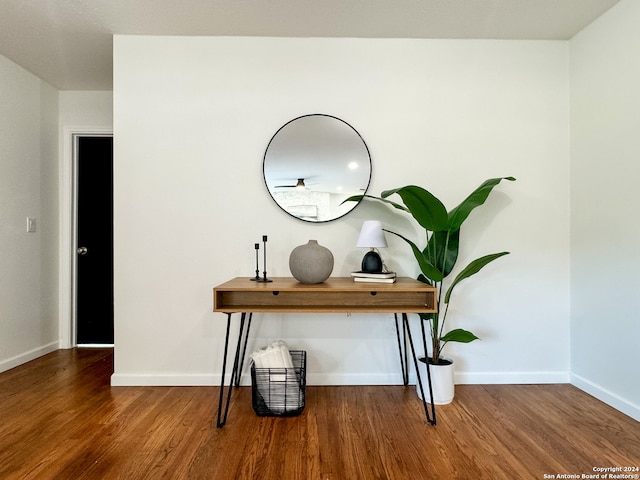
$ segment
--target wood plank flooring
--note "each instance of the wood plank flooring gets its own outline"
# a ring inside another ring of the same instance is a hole
[[[541,479],[561,475],[594,475],[594,467],[640,467],[640,424],[570,385],[489,385],[457,386],[453,404],[437,407],[438,425],[428,426],[413,387],[393,386],[351,387],[308,387],[306,408],[300,417],[286,418],[258,418],[252,410],[250,387],[242,387],[234,392],[228,423],[222,430],[215,427],[218,387],[109,387],[109,380],[113,367],[112,350],[105,349],[60,350],[0,375],[0,479],[54,479],[58,480],[101,479],[315,480],[428,479]]]

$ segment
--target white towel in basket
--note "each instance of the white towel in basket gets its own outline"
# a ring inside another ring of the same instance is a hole
[[[293,368],[292,359],[288,348],[285,343],[281,341],[277,341],[268,347],[255,352],[251,356],[256,368]]]
[[[282,413],[300,408],[300,386],[296,376],[290,352],[286,344],[282,341],[276,341],[268,347],[252,353],[251,358],[256,369],[274,369],[269,372],[269,382],[259,382],[257,387],[269,410],[275,413]]]

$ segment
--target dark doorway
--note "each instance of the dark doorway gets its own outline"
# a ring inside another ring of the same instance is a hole
[[[114,344],[113,245],[113,138],[109,136],[77,136],[76,141],[77,181],[77,211],[76,234],[77,241],[76,284],[76,344]]]

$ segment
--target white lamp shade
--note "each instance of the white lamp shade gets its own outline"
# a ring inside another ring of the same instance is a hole
[[[369,220],[364,222],[357,242],[357,247],[374,248],[387,247],[386,239],[382,230],[382,226],[381,221]]]

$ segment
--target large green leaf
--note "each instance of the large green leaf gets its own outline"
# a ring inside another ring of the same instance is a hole
[[[424,253],[430,263],[434,265],[439,271],[443,273],[443,277],[447,277],[451,272],[454,267],[457,260],[459,248],[459,229],[453,232],[445,231],[434,232],[431,236],[425,249]]]
[[[359,194],[361,195],[356,195],[349,197],[343,201],[342,200],[341,205],[347,202],[359,202],[366,196]]]
[[[444,302],[448,303],[453,290],[456,285],[463,280],[475,274],[491,262],[505,255],[509,254],[509,252],[501,252],[499,253],[491,254],[479,258],[473,261],[464,268],[455,278],[448,289],[445,296]]]
[[[484,203],[494,187],[498,185],[503,180],[515,181],[515,177],[501,177],[497,178],[493,178],[485,181],[475,190],[460,204],[449,213],[449,230],[458,230],[472,210]]]
[[[396,208],[404,211],[409,213],[409,211],[405,206],[389,200],[382,198],[369,195],[357,195],[346,198],[341,204],[341,205],[347,202],[359,202],[365,198],[382,202],[390,205]]]
[[[395,232],[384,229],[388,232],[397,236],[401,238],[411,246],[412,250],[422,272],[427,278],[435,282],[441,281],[443,277],[442,273],[436,267],[432,265],[415,243],[403,236]]]
[[[448,214],[446,208],[442,202],[424,188],[413,185],[402,187],[382,192],[381,196],[384,200],[391,195],[396,194],[400,196],[407,210],[422,227],[430,231],[439,231],[447,228],[448,218]]]
[[[455,329],[448,332],[440,338],[441,341],[446,342],[452,342],[469,343],[480,338],[471,332],[461,329]]]

